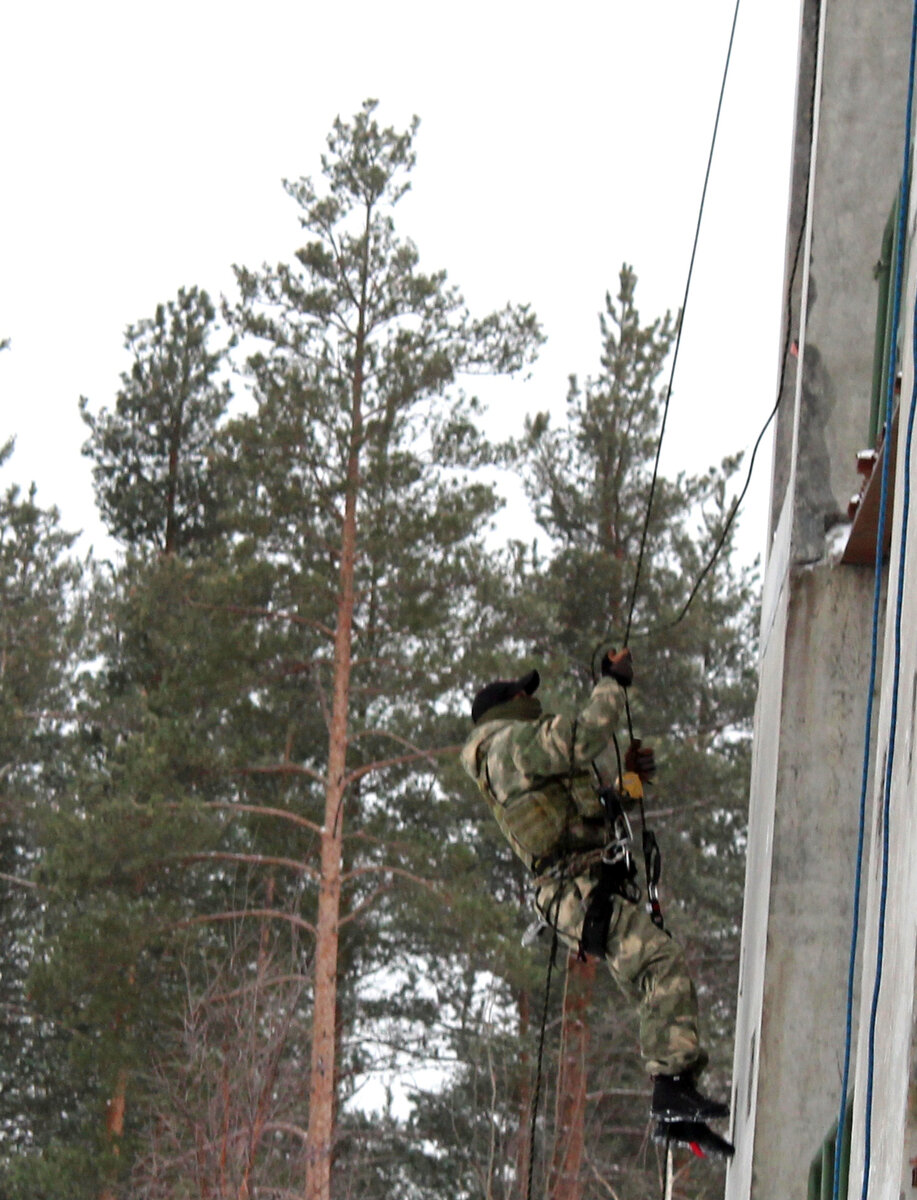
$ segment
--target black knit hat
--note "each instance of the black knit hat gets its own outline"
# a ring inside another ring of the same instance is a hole
[[[533,695],[540,685],[540,677],[537,670],[532,670],[517,680],[499,680],[489,683],[476,694],[472,707],[472,720],[475,725],[487,711],[496,706],[507,702],[521,693]]]

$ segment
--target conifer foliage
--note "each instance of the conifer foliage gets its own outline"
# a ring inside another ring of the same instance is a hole
[[[476,373],[515,373],[531,362],[542,336],[533,313],[518,305],[476,318],[443,271],[428,273],[395,219],[413,167],[415,130],[383,127],[370,100],[351,119],[334,122],[318,178],[285,183],[300,218],[301,246],[287,263],[236,268],[237,293],[218,309],[202,289],[184,289],[125,335],[132,361],[110,410],[81,400],[100,513],[120,548],[115,561],[77,572],[53,517],[11,492],[0,509],[1,882],[9,913],[0,998],[11,1049],[1,1054],[0,1195],[15,1200],[46,1194],[96,1200],[392,1197],[521,1200],[545,1178],[552,1200],[645,1194],[651,1175],[632,1032],[600,966],[557,987],[548,1027],[565,1031],[559,1067],[550,1031],[544,1086],[563,1081],[536,1127],[535,1176],[529,1179],[533,1052],[541,1014],[545,946],[522,948],[529,883],[456,761],[476,685],[524,665],[542,669],[545,705],[573,707],[588,694],[594,648],[622,639],[661,412],[657,381],[675,334],[672,317],[641,324],[629,267],[603,313],[600,374],[570,388],[565,421],[532,418],[511,447],[491,445],[471,385]],[[668,855],[666,903],[696,971],[719,1072],[728,1068],[753,647],[751,580],[722,557],[684,621],[669,623],[723,522],[730,463],[657,485],[631,639],[638,675],[632,694],[636,732],[656,746],[661,781],[649,804]],[[491,547],[495,464],[515,468],[544,532],[544,544]],[[17,1053],[31,1064],[31,1091],[13,1083]]]
[[[0,1039],[0,1152],[6,1157],[45,1143],[59,1131],[61,1103],[79,1106],[79,1096],[59,1086],[60,1032],[53,1024],[37,1021],[29,1006],[27,975],[42,923],[43,894],[34,876],[42,855],[41,812],[58,774],[70,700],[67,682],[79,641],[80,612],[79,597],[80,569],[69,554],[75,538],[61,529],[57,512],[38,506],[34,487],[25,495],[13,484],[0,497],[0,947]],[[7,466],[13,451],[12,440],[0,449],[0,466]]]
[[[727,1095],[736,986],[755,655],[754,573],[734,566],[728,541],[685,618],[675,621],[722,531],[727,512],[726,493],[737,459],[672,480],[660,476],[648,522],[647,503],[664,402],[659,384],[676,328],[670,315],[644,323],[637,307],[635,272],[626,265],[600,319],[600,371],[582,381],[572,378],[562,422],[537,414],[515,446],[515,463],[546,539],[543,544],[510,547],[500,615],[478,681],[538,666],[543,678],[539,694],[547,711],[574,711],[588,696],[600,651],[622,644],[631,598],[636,603],[631,638],[637,678],[629,693],[636,735],[654,747],[659,767],[657,783],[648,790],[647,815],[663,850],[662,901],[669,926],[684,948],[699,992],[703,1037],[711,1052],[710,1091]],[[468,900],[459,942],[464,971],[452,970],[452,994],[462,998],[461,1017],[442,1029],[454,1067],[447,1083],[414,1093],[413,1144],[424,1164],[430,1198],[450,1184],[463,1195],[522,1200],[529,1195],[571,1200],[613,1195],[630,1200],[659,1192],[660,1155],[650,1140],[650,1085],[640,1065],[633,1000],[617,991],[604,965],[569,957],[557,970],[547,1017],[542,1091],[533,1156],[528,1139],[550,938],[546,935],[526,952],[518,944],[528,919],[528,882],[475,795],[469,795],[466,819],[475,823],[477,897]],[[693,1162],[688,1154],[679,1163],[676,1195],[709,1198],[722,1192],[722,1167]],[[437,963],[431,972],[441,1005],[449,995],[449,965]],[[632,589],[644,525],[647,535],[640,587]],[[597,761],[608,781],[619,769],[612,750]],[[623,717],[618,737],[622,753],[630,735]],[[639,856],[641,823],[631,812]]]
[[[514,599],[511,632],[518,649],[502,673],[511,676],[534,664],[541,669],[546,710],[575,711],[589,693],[600,652],[623,643],[631,602],[635,609],[630,638],[636,677],[629,694],[635,735],[654,747],[659,768],[657,782],[648,789],[647,816],[665,855],[661,897],[670,928],[683,946],[700,996],[702,1033],[711,1051],[710,1089],[727,1093],[736,992],[746,803],[755,672],[754,572],[734,566],[728,541],[684,618],[677,617],[721,535],[728,510],[726,491],[738,459],[672,480],[660,476],[648,514],[650,486],[665,398],[658,385],[676,329],[670,315],[643,324],[636,304],[636,274],[626,264],[602,314],[600,371],[583,382],[572,378],[563,422],[540,415],[529,420],[515,458],[548,544],[516,555],[526,564]],[[649,1086],[639,1064],[632,1000],[623,1001],[602,964],[595,970],[570,956],[566,992],[558,986],[548,1024],[559,1059],[554,1110],[543,1117],[540,1139],[549,1196],[556,1200],[606,1194],[637,1198],[657,1188],[658,1159],[648,1140]],[[715,1195],[721,1187],[720,1171],[686,1163],[688,1196]],[[613,752],[597,763],[609,782],[619,769]],[[520,1170],[501,1195],[519,1196]],[[618,739],[622,754],[630,734],[623,717]],[[644,537],[644,562],[635,593],[636,565]],[[632,812],[638,857],[641,831],[637,812]],[[507,1001],[514,993],[506,974],[501,991]]]
[[[227,348],[214,348],[215,311],[207,293],[194,287],[180,290],[175,300],[158,306],[153,319],[145,319],[126,329],[125,344],[133,359],[129,373],[124,371],[114,410],[93,415],[84,396],[79,405],[91,436],[83,451],[92,457],[96,497],[101,515],[112,535],[134,548],[151,544],[167,554],[180,550],[186,553],[213,532],[220,506],[213,463],[213,432],[230,399],[230,382],[219,379]]]
[[[309,774],[323,795],[319,839],[306,1191],[307,1200],[326,1200],[330,1193],[338,1067],[340,939],[349,883],[361,872],[386,873],[382,863],[346,867],[344,833],[383,781],[388,795],[397,791],[399,770],[428,757],[434,747],[418,738],[419,707],[449,682],[446,629],[455,633],[474,586],[475,534],[495,503],[488,489],[464,485],[451,473],[487,460],[465,399],[443,397],[459,375],[477,370],[513,372],[523,366],[537,343],[537,325],[526,309],[509,309],[475,321],[443,275],[420,272],[417,250],[395,234],[392,210],[406,190],[414,134],[379,128],[370,101],[350,124],[336,122],[322,164],[327,187],[321,193],[309,179],[287,184],[308,239],[294,265],[237,274],[242,298],[234,317],[239,334],[263,344],[249,357],[258,413],[233,427],[230,434],[259,467],[254,516],[264,531],[263,551],[276,570],[276,585],[318,636],[308,667],[312,705],[324,704],[326,728]]]
[[[499,504],[492,488],[471,476],[496,455],[479,430],[479,405],[459,385],[478,372],[514,373],[530,361],[541,337],[533,314],[517,306],[475,319],[443,272],[424,274],[414,245],[396,234],[393,213],[413,164],[412,134],[381,127],[371,101],[349,122],[334,123],[320,186],[305,178],[286,186],[299,207],[306,240],[292,263],[237,272],[240,296],[224,309],[240,348],[250,395],[229,419],[213,306],[194,289],[127,331],[134,362],[112,412],[84,410],[101,512],[125,553],[113,570],[98,571],[94,600],[97,617],[80,686],[80,714],[57,807],[47,821],[41,878],[51,895],[31,987],[35,1005],[48,1019],[78,1021],[66,1077],[82,1076],[84,1105],[55,1161],[79,1162],[82,1194],[169,1193],[193,1157],[205,1195],[282,1186],[326,1200],[347,1146],[347,1100],[379,1064],[366,1032],[367,982],[402,952],[393,926],[408,895],[443,888],[430,863],[440,759],[455,743],[454,698],[479,624],[477,592],[488,571],[482,533]],[[233,1028],[259,1048],[225,1063],[228,1094],[258,1096],[254,1103],[210,1104],[206,1065]],[[196,1087],[199,1111],[183,1121],[178,1111]],[[28,1186],[53,1177],[35,1157]],[[241,946],[257,947],[257,988]]]

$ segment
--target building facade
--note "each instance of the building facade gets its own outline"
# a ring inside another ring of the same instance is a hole
[[[912,201],[896,207],[907,165],[913,0],[802,0],[794,156],[789,208],[781,392],[775,433],[770,532],[762,608],[760,682],[756,716],[733,1094],[733,1136],[738,1150],[727,1177],[726,1200],[780,1200],[833,1195],[834,1175],[842,1176],[840,1194],[885,1199],[917,1195],[914,1042],[915,946],[917,942],[917,778],[913,762],[917,714],[917,527],[908,539],[908,512],[914,379],[913,329],[917,278]],[[840,1141],[844,1162],[832,1161]],[[844,1111],[840,1137],[832,1129]],[[847,1108],[842,1095],[847,1062]]]

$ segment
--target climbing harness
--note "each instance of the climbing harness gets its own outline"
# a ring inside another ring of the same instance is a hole
[[[621,896],[633,903],[639,903],[641,892],[636,880],[637,868],[632,851],[632,831],[617,787],[602,787],[597,791],[606,819],[606,842],[602,850],[598,865],[598,880],[589,896],[585,913],[579,951],[581,958],[591,955],[604,959],[615,896]]]
[[[661,851],[655,833],[647,825],[643,784],[638,775],[628,771],[622,776],[629,795],[638,800],[641,826],[641,843],[643,852],[646,887],[646,909],[653,923],[662,931],[666,932],[658,888],[661,875],[662,861]],[[624,700],[630,743],[635,749],[639,749],[641,742],[634,737],[633,722],[626,690],[624,690]]]
[[[546,908],[527,929],[522,940],[524,945],[530,944],[549,928],[552,932],[540,1026],[530,1124],[527,1199],[532,1197],[536,1129],[542,1082],[544,1048],[552,978],[559,942],[560,908],[567,885],[583,874],[597,874],[596,882],[587,897],[578,954],[583,961],[589,955],[604,959],[615,897],[619,896],[634,904],[640,903],[641,890],[637,880],[638,870],[633,851],[633,831],[624,806],[626,801],[639,801],[646,881],[646,908],[653,922],[666,933],[658,893],[661,857],[655,835],[646,825],[643,786],[637,773],[625,771],[617,738],[612,735],[619,773],[614,785],[604,784],[597,764],[593,762],[597,794],[603,814],[604,838],[603,845],[580,849],[565,847],[532,862],[535,889],[553,883],[556,887]],[[575,722],[571,744],[569,779],[573,778],[576,729]],[[632,735],[632,721],[625,693],[628,725]],[[631,737],[631,743],[638,747],[640,743]]]
[[[540,911],[523,936],[523,945],[532,944],[546,929],[553,928],[556,935],[560,898],[567,883],[585,875],[593,876],[596,881],[587,898],[579,951],[580,958],[592,955],[604,959],[614,897],[619,896],[633,904],[639,904],[643,895],[638,880],[638,869],[633,850],[634,842],[632,826],[625,810],[625,802],[639,802],[646,891],[646,911],[655,925],[666,933],[658,891],[661,868],[661,852],[654,832],[647,827],[642,781],[636,773],[622,770],[617,738],[613,738],[619,765],[618,781],[613,785],[604,785],[597,764],[593,763],[596,779],[596,793],[603,812],[604,840],[602,845],[581,849],[563,847],[534,861],[532,867],[536,889],[555,883],[555,889],[548,907],[555,905],[555,920],[551,920],[548,911]]]

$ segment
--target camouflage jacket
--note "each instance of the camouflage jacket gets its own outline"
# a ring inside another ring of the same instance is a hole
[[[483,717],[463,747],[461,758],[464,768],[477,783],[509,843],[528,868],[546,856],[603,844],[604,831],[602,811],[595,789],[590,763],[612,740],[618,711],[618,685],[610,678],[600,679],[587,703],[574,720],[565,716],[546,714],[535,720],[501,719],[499,707]]]

